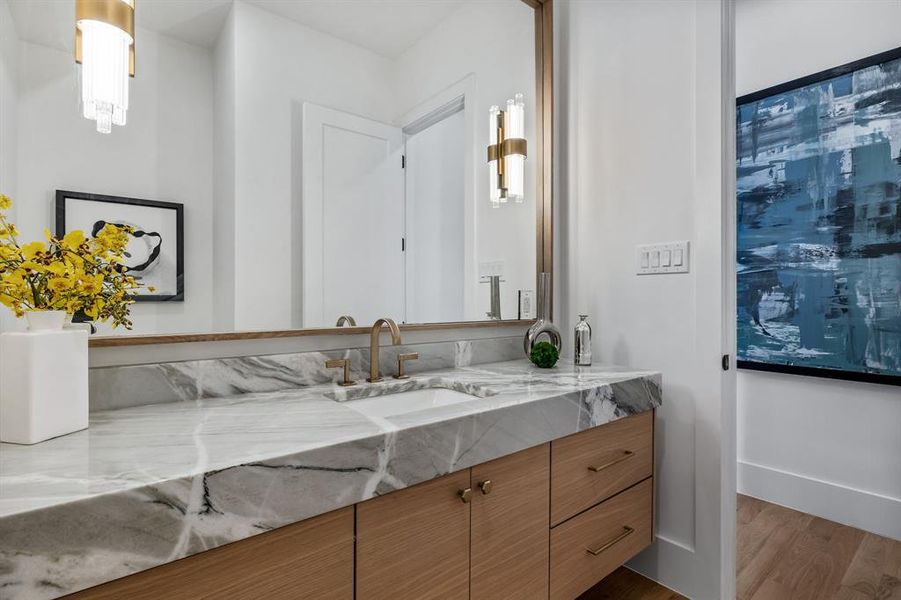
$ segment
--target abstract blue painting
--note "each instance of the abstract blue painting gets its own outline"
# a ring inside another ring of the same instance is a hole
[[[737,334],[739,367],[901,384],[901,48],[868,59],[739,98],[737,105]]]

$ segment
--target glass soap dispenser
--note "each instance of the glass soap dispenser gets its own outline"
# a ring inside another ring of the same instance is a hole
[[[579,323],[575,326],[574,333],[575,346],[574,351],[574,362],[576,366],[591,366],[591,327],[587,321],[588,315],[579,315],[580,319]]]

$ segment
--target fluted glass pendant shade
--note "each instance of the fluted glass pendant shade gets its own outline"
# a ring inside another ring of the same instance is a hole
[[[110,133],[114,124],[120,126],[125,125],[129,101],[129,82],[134,41],[133,34],[133,0],[76,0],[77,58],[81,64],[83,117],[96,121],[97,132]]]

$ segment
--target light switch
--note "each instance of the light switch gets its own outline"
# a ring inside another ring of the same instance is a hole
[[[688,273],[690,260],[689,253],[689,241],[684,241],[643,245],[636,246],[636,256],[635,261],[637,274],[642,275],[682,273]]]
[[[488,281],[491,276],[499,276],[503,281],[505,268],[505,261],[501,260],[496,260],[492,261],[479,262],[479,277],[481,281]]]

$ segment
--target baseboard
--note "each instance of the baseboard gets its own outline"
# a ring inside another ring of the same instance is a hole
[[[658,535],[654,543],[629,561],[624,566],[655,582],[688,598],[696,600],[716,600],[719,596],[717,583],[719,580],[704,569],[695,552],[683,544]]]
[[[901,499],[883,495],[805,476],[758,464],[738,461],[738,489],[739,493],[777,504],[893,539],[901,540]]]

